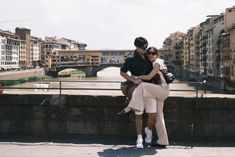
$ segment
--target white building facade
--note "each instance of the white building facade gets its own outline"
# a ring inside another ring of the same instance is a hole
[[[0,61],[0,69],[3,70],[19,69],[20,68],[19,63],[19,57],[20,43],[20,39],[13,35],[9,32],[0,32],[0,50],[1,54]]]

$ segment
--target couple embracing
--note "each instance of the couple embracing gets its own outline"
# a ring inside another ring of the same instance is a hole
[[[138,85],[133,92],[130,99],[128,106],[121,111],[117,113],[118,116],[122,116],[131,111],[135,112],[136,131],[137,133],[136,148],[144,148],[143,144],[142,129],[142,116],[144,111],[148,114],[147,125],[144,130],[145,134],[145,143],[150,144],[155,147],[162,148],[166,148],[167,145],[169,145],[168,137],[165,125],[164,115],[163,113],[164,101],[169,95],[170,91],[169,86],[164,79],[163,74],[167,72],[167,68],[164,63],[164,60],[160,59],[160,56],[156,47],[148,47],[148,42],[145,38],[141,37],[137,37],[134,42],[136,48],[133,57],[126,58],[125,62],[120,71],[120,75],[124,78]],[[152,129],[156,128],[158,139],[156,142],[152,142]],[[132,74],[128,76],[128,70]]]

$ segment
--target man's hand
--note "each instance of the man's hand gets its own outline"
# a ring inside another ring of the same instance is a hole
[[[135,79],[134,82],[135,84],[139,84],[142,83],[142,80],[140,79]]]
[[[132,81],[136,84],[141,84],[139,83],[144,82],[140,79],[137,78],[139,77],[132,75],[131,74],[131,78],[135,81]]]

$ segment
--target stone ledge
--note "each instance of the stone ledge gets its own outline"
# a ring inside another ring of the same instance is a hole
[[[115,114],[123,108],[124,108],[125,96],[115,96],[67,95],[62,95],[61,100],[58,95],[35,95],[31,94],[25,95],[18,95],[6,94],[1,96],[0,97],[0,134],[19,134],[42,135],[52,136],[55,135],[68,135],[72,134],[83,135],[98,135],[135,136],[135,125],[133,117],[116,118]],[[234,140],[235,136],[233,132],[235,129],[235,99],[233,98],[214,97],[200,98],[199,99],[188,97],[174,97],[170,96],[165,102],[165,106],[164,110],[167,129],[171,139],[178,138],[199,138],[203,139],[208,138],[217,138],[217,137]],[[146,115],[144,115],[144,121],[146,121]]]

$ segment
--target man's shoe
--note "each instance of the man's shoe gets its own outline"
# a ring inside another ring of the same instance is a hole
[[[152,141],[152,131],[147,128],[149,127],[146,127],[145,130],[146,137],[145,138],[145,143],[150,144]]]
[[[157,143],[154,143],[149,146],[154,147],[156,147],[160,149],[165,149],[166,147],[166,145],[161,145]]]
[[[142,138],[138,138],[136,142],[136,148],[139,149],[143,149],[144,148],[143,143],[143,139]]]
[[[116,116],[120,116],[120,117],[125,115],[126,114],[124,110],[119,111],[121,112],[116,113]]]

